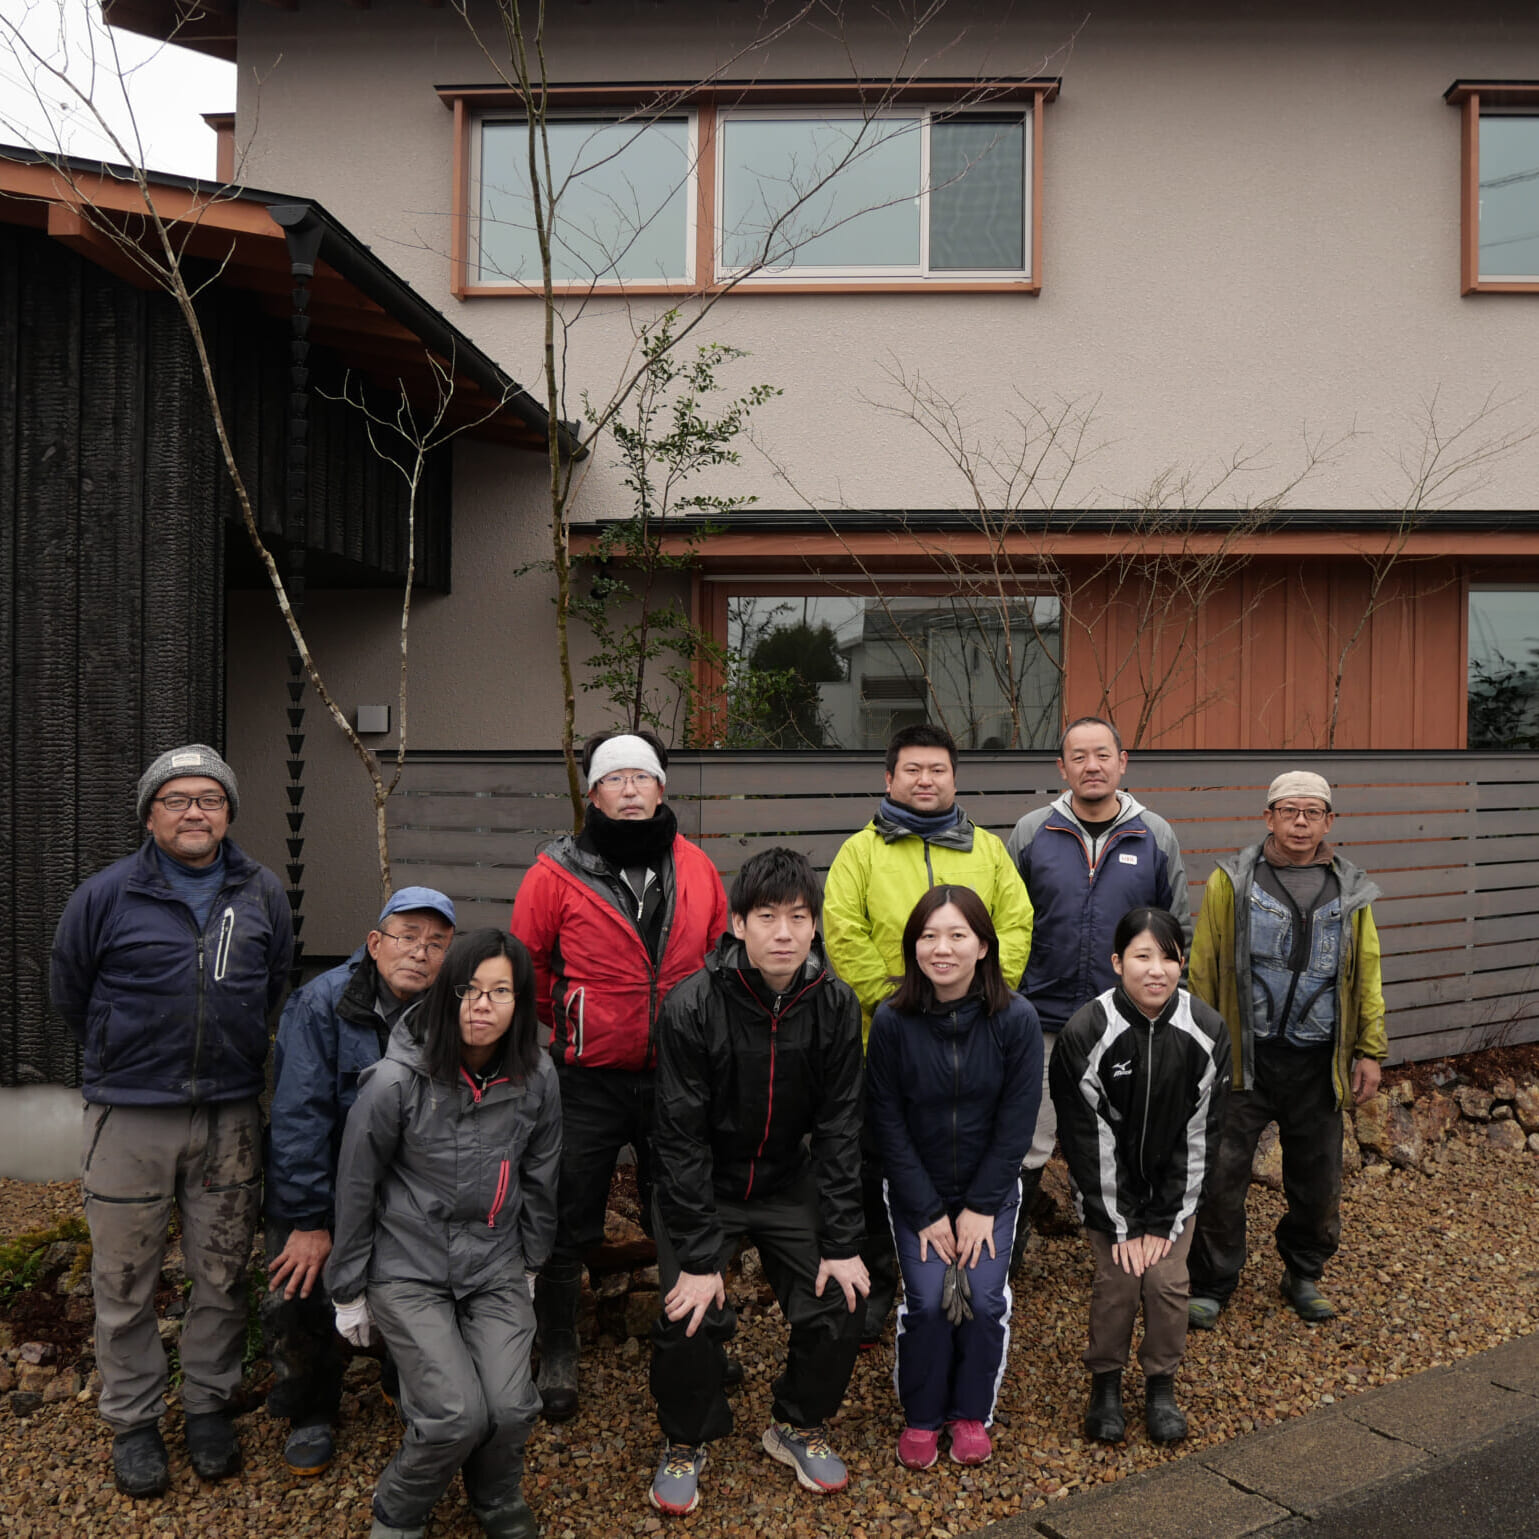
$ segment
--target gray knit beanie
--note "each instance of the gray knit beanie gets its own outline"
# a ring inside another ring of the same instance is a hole
[[[232,823],[238,810],[238,794],[236,777],[226,762],[210,746],[194,743],[166,751],[154,760],[139,779],[137,794],[138,819],[142,826],[147,820],[151,801],[163,785],[169,781],[184,776],[200,776],[215,780],[224,788],[229,800],[229,818]]]

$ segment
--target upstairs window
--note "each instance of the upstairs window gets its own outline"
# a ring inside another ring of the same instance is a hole
[[[1445,98],[1462,110],[1461,292],[1539,292],[1539,82],[1458,81],[1449,89]]]
[[[993,114],[896,113],[877,116],[726,113],[718,128],[719,243],[716,267],[721,275],[854,277],[989,274],[1028,275],[1029,128],[1025,113]]]
[[[1035,291],[1040,287],[1041,128],[1044,104],[1056,95],[1057,81],[927,82],[888,87],[824,82],[723,84],[705,88],[614,86],[553,88],[546,130],[555,197],[551,281],[562,292],[691,293],[729,285],[778,290],[951,289]],[[541,269],[530,180],[528,119],[509,111],[513,94],[500,88],[444,87],[439,91],[456,115],[456,166],[451,244],[454,294],[531,294],[540,290]]]
[[[561,284],[688,282],[692,276],[691,246],[694,187],[693,125],[688,117],[682,116],[639,122],[591,117],[549,118],[545,131],[556,203],[551,242],[552,279]],[[528,121],[487,119],[481,125],[476,183],[479,189],[476,272],[480,284],[541,284],[541,265],[529,171]]]

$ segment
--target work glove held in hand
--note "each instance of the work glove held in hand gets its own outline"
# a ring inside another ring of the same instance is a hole
[[[334,1302],[334,1307],[337,1331],[352,1344],[358,1347],[367,1347],[373,1342],[375,1331],[365,1297],[361,1296],[357,1299],[349,1302]]]

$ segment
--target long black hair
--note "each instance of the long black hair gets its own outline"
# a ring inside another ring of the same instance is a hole
[[[461,935],[453,941],[436,978],[415,1014],[414,1031],[423,1048],[431,1078],[452,1083],[458,1080],[462,1064],[461,1001],[454,989],[471,982],[481,963],[501,955],[510,960],[516,997],[510,1026],[498,1044],[502,1072],[514,1078],[524,1079],[537,1067],[539,1053],[534,974],[531,958],[523,943],[506,931],[488,927]]]
[[[966,886],[939,886],[929,889],[916,904],[907,920],[902,939],[905,974],[888,1003],[897,1011],[916,1015],[937,1008],[933,983],[917,963],[917,943],[932,916],[945,905],[954,905],[978,939],[986,944],[986,952],[977,962],[970,993],[982,996],[988,1015],[998,1015],[1008,1007],[1011,993],[1002,975],[997,934],[988,910],[976,892]]]
[[[1169,961],[1182,962],[1184,952],[1184,940],[1180,924],[1168,910],[1141,905],[1126,912],[1116,926],[1113,941],[1113,954],[1120,958],[1139,935],[1148,931],[1163,954]]]

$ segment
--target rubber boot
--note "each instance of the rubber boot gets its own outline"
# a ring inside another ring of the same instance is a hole
[[[1122,1370],[1093,1373],[1091,1396],[1084,1419],[1084,1430],[1087,1437],[1101,1442],[1120,1442],[1125,1435],[1126,1423],[1122,1403]]]
[[[1031,1234],[1031,1210],[1040,1188],[1042,1177],[1042,1167],[1027,1168],[1023,1167],[1020,1174],[1021,1188],[1020,1212],[1018,1216],[1009,1270],[1012,1278],[1019,1272]]]
[[[571,1419],[578,1410],[578,1367],[579,1345],[576,1326],[581,1286],[581,1263],[559,1263],[549,1262],[537,1279],[534,1301],[541,1361],[537,1381],[545,1419],[554,1423]]]
[[[1176,1404],[1173,1391],[1174,1375],[1147,1376],[1145,1383],[1146,1426],[1151,1440],[1158,1443],[1172,1443],[1184,1439],[1188,1429],[1187,1419]]]
[[[488,1539],[538,1539],[538,1524],[521,1494],[505,1506],[492,1510],[473,1508],[474,1513]]]

